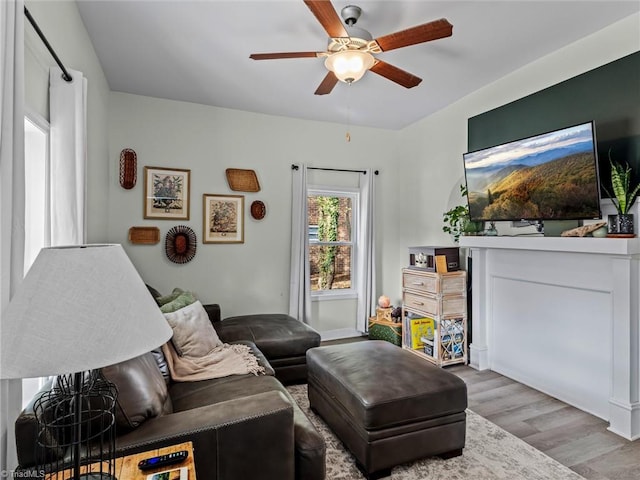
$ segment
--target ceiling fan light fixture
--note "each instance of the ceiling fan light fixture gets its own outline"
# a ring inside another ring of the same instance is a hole
[[[340,81],[350,84],[359,80],[367,70],[371,68],[375,62],[373,55],[367,52],[356,50],[344,50],[335,53],[327,57],[325,61],[325,65],[327,69],[333,72]]]

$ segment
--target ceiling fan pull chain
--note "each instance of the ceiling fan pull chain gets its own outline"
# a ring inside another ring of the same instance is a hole
[[[350,124],[351,126],[350,117],[350,101],[351,93],[350,91],[351,87],[351,83],[348,83],[347,86],[347,130],[345,138],[346,138],[346,142],[350,142],[351,138],[350,133]]]

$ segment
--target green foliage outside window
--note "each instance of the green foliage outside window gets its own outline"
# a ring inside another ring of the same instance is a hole
[[[318,241],[337,241],[338,237],[339,198],[335,197],[317,197],[318,207]],[[327,290],[332,288],[335,272],[335,263],[338,246],[323,246],[321,250],[320,265],[320,273],[318,281],[318,285],[321,290]]]

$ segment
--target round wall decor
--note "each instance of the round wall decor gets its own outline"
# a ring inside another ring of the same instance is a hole
[[[195,256],[196,252],[197,238],[195,232],[187,226],[183,225],[179,225],[170,229],[167,233],[165,239],[165,249],[168,259],[175,263],[181,264],[188,263]]]
[[[257,200],[253,202],[252,203],[250,208],[251,214],[251,215],[254,219],[259,220],[263,219],[266,213],[266,207],[264,203],[261,201]]]

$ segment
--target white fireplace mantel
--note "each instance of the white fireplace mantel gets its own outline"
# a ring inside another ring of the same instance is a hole
[[[460,237],[460,247],[503,249],[526,250],[539,251],[585,253],[623,255],[640,255],[640,238],[606,238],[584,237],[547,237],[530,235],[532,236],[466,236]]]
[[[479,370],[490,369],[526,384],[609,421],[611,431],[633,441],[640,436],[640,239],[523,236],[519,237],[460,237],[460,246],[467,248],[473,261],[472,282],[472,320],[470,354],[471,366]]]

